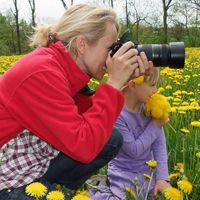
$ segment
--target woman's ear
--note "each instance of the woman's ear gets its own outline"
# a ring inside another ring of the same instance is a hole
[[[78,52],[82,54],[84,53],[87,43],[85,36],[81,35],[77,37],[76,42],[76,47]]]

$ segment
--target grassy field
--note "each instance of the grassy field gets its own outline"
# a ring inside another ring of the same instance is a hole
[[[181,191],[182,199],[187,200],[200,200],[200,127],[200,78],[200,48],[186,48],[186,60],[184,69],[175,69],[163,68],[161,71],[161,76],[159,86],[159,92],[167,97],[172,107],[170,115],[170,122],[164,127],[167,141],[168,153],[168,158],[170,174],[170,178],[173,186]],[[0,56],[0,74],[3,74],[14,62],[18,60],[20,56]],[[187,185],[185,185],[185,189],[177,184],[181,180],[188,180],[192,185],[192,192],[188,191]],[[89,83],[92,88],[96,88],[100,82],[93,80]],[[104,169],[102,169],[100,173],[104,173]],[[159,199],[165,199],[163,196]]]

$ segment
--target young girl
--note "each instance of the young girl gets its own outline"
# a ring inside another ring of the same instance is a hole
[[[110,192],[96,192],[90,191],[91,199],[104,199],[115,200],[119,199],[122,200],[126,199],[126,195],[125,188],[130,188],[135,194],[138,193],[135,188],[142,189],[139,198],[144,200],[147,192],[155,196],[159,193],[165,191],[163,190],[171,185],[168,182],[168,170],[165,137],[162,127],[169,119],[154,119],[150,117],[146,117],[144,114],[144,105],[155,92],[157,91],[156,86],[159,76],[158,68],[155,68],[154,72],[148,76],[140,77],[140,79],[143,78],[142,83],[137,83],[138,79],[129,82],[127,86],[123,91],[125,98],[125,102],[124,107],[119,116],[115,125],[121,131],[124,140],[123,145],[119,153],[108,165],[108,178],[110,185]],[[143,175],[145,174],[151,175],[150,168],[146,163],[147,161],[153,159],[157,161],[157,166],[154,173],[149,190],[148,187],[149,180]]]

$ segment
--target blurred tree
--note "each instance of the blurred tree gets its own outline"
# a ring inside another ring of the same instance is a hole
[[[146,2],[146,4],[142,6],[141,5],[139,1],[133,0],[126,0],[125,3],[126,22],[126,27],[130,29],[131,31],[131,37],[134,42],[139,43],[140,41],[140,37],[139,39],[140,33],[140,26],[142,22],[145,22],[147,24],[149,24],[149,22],[147,22],[148,12],[144,12],[146,11],[148,6],[148,2]]]
[[[19,54],[17,41],[16,28],[15,19],[12,13],[10,12],[8,12],[5,16],[0,13],[0,55],[6,55]],[[22,51],[21,54],[26,53],[30,51],[31,49],[29,46],[29,37],[33,32],[32,26],[24,20],[22,19],[23,20],[19,20],[20,39],[21,37],[20,43]]]
[[[69,8],[68,7],[64,0],[61,0],[62,3],[64,8],[67,9],[65,8]],[[71,4],[69,5],[73,5],[75,3],[73,2],[75,1],[71,0]]]
[[[200,0],[186,0],[196,6],[197,9],[200,10]]]
[[[32,26],[35,27],[36,26],[35,17],[35,0],[28,0],[31,10],[32,22]]]
[[[67,6],[64,0],[61,0],[62,4],[63,4],[64,8],[67,8]]]
[[[17,37],[17,41],[18,51],[20,55],[22,52],[21,48],[20,35],[19,20],[19,12],[18,7],[17,0],[13,0],[15,11],[12,11],[13,14],[15,18],[16,28]]]
[[[173,4],[172,5],[172,0],[162,0],[163,6],[163,21],[164,35],[164,39],[163,39],[164,41],[162,42],[167,43],[168,41],[168,24],[167,20],[168,16],[168,11]]]
[[[103,0],[103,5],[104,3],[106,6],[107,2],[109,6],[113,8],[114,8],[114,0]]]

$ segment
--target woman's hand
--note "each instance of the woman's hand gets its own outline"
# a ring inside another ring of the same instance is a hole
[[[138,61],[139,55],[138,57],[138,52],[136,49],[132,48],[130,48],[134,46],[134,44],[130,41],[126,43],[125,43],[111,58],[109,54],[106,61],[107,70],[109,77],[107,83],[118,89],[121,89],[128,81],[131,77],[132,75],[138,67],[139,65]],[[141,70],[144,71],[144,69]]]
[[[163,180],[157,180],[156,184],[154,188],[154,196],[156,197],[159,193],[163,193],[166,188],[171,187],[171,186],[167,181]]]
[[[126,43],[113,55],[112,59],[109,54],[106,62],[109,78],[107,82],[109,84],[118,89],[122,89],[122,87],[128,83],[128,81],[134,78],[144,74],[150,74],[153,68],[153,63],[147,59],[147,58],[144,52],[140,52],[140,56],[138,55],[138,51],[132,47],[135,45],[130,41]]]

